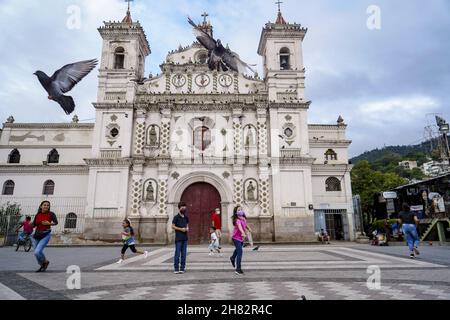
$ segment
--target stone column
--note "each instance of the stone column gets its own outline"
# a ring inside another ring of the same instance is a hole
[[[267,121],[267,110],[265,105],[257,105],[257,120],[258,142],[258,153],[260,161],[266,165],[268,160],[267,161],[268,155],[268,150]]]
[[[146,115],[146,111],[142,109],[138,109],[135,113],[135,128],[133,146],[133,154],[134,156],[143,157],[144,155],[145,135],[145,128],[146,124],[145,121]]]
[[[160,143],[160,156],[164,157],[165,158],[170,157],[170,135],[171,117],[171,113],[170,106],[168,106],[161,110],[162,114],[161,122]]]
[[[241,122],[242,114],[242,108],[236,108],[238,107],[234,108],[233,109],[232,113],[234,136],[234,154],[236,161],[237,164],[243,164],[245,160],[244,156],[244,152],[242,144],[242,126]]]
[[[133,164],[133,169],[131,172],[131,185],[129,191],[129,195],[130,207],[127,216],[134,217],[140,217],[140,209],[142,204],[143,172],[143,168],[144,160],[135,160]]]

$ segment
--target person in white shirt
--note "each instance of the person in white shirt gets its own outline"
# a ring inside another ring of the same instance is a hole
[[[211,256],[215,253],[221,254],[219,247],[219,239],[216,233],[216,228],[214,227],[210,227],[210,236],[211,238],[209,248],[210,252],[209,255]]]

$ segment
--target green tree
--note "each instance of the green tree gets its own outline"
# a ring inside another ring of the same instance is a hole
[[[368,161],[364,160],[356,163],[351,172],[353,194],[359,194],[361,198],[362,210],[367,213],[371,211],[374,194],[392,189],[399,186],[407,183],[407,180],[392,172],[385,173],[374,170]]]

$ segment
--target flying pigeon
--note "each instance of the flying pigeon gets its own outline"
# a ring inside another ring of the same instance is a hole
[[[251,70],[253,73],[257,73],[250,66],[250,65],[242,61],[236,53],[227,48],[223,47],[220,39],[216,40],[207,33],[200,28],[194,23],[190,17],[188,17],[188,21],[194,28],[194,34],[199,42],[208,50],[208,65],[210,70],[225,71],[231,70],[242,73],[246,73],[247,69]]]
[[[94,69],[98,62],[97,59],[92,59],[69,64],[68,64],[58,70],[49,78],[43,71],[37,71],[34,73],[43,87],[48,92],[48,99],[55,101],[60,104],[60,105],[67,115],[71,114],[74,111],[75,105],[74,101],[72,97],[63,95],[64,93],[68,92],[88,74]]]

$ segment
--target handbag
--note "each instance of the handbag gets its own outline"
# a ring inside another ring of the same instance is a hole
[[[40,241],[38,240],[42,240],[45,237],[51,232],[50,230],[46,231],[38,231],[36,230],[33,235],[33,237],[34,239]]]

